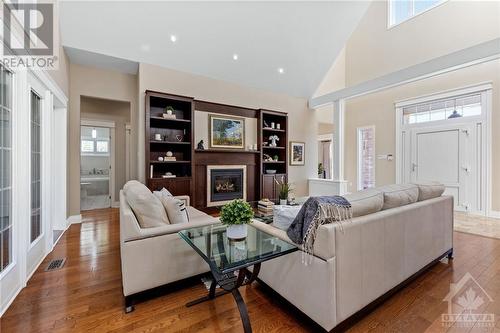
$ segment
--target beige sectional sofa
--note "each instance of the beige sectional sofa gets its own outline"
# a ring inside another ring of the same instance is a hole
[[[314,254],[306,266],[303,261],[304,252],[298,251],[263,263],[258,278],[277,292],[326,330],[331,330],[348,318],[428,266],[447,255],[452,256],[453,216],[453,197],[441,196],[444,186],[433,184],[419,187],[412,185],[394,185],[358,192],[346,196],[353,206],[354,216],[351,222],[344,223],[342,232],[337,224],[326,224],[319,228],[314,247]],[[208,266],[177,234],[187,224],[177,224],[141,229],[122,191],[120,197],[121,250],[123,287],[127,308],[131,310],[131,296],[142,291],[209,271]],[[217,220],[188,206],[190,216],[189,227],[217,223]],[[285,230],[254,220],[255,227],[291,243]]]
[[[350,223],[344,223],[342,232],[337,224],[329,224],[321,226],[314,247],[314,255],[311,262],[306,266],[303,262],[303,252],[299,251],[263,263],[258,278],[277,292],[326,330],[330,330],[386,293],[431,264],[447,255],[452,257],[453,215],[453,198],[449,196],[422,195],[422,201],[417,201],[421,194],[426,191],[414,187],[401,191],[401,186],[392,186],[345,196],[350,200],[357,212],[372,212],[354,217]],[[291,243],[285,231],[255,220],[254,226]],[[401,206],[396,202],[407,203]],[[381,209],[386,206],[394,208]]]

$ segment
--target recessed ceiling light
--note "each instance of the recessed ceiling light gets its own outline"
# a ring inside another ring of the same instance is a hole
[[[177,37],[175,35],[171,35],[170,38],[171,42],[175,42],[174,43],[177,41]]]
[[[279,69],[278,67],[278,73],[283,74],[284,73],[284,69],[280,67]]]
[[[238,60],[238,54],[233,54],[233,60]]]

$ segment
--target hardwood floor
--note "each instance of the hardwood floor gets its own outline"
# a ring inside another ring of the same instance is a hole
[[[83,213],[83,224],[72,225],[62,237],[55,249],[42,264],[12,305],[0,320],[0,332],[243,332],[238,311],[231,295],[225,295],[212,302],[208,302],[189,308],[184,307],[185,302],[206,294],[204,286],[200,283],[137,305],[135,311],[129,314],[123,313],[123,299],[121,287],[119,240],[119,214],[116,208]],[[454,236],[455,258],[450,264],[446,258],[363,318],[349,329],[354,332],[500,332],[500,240],[455,232]],[[254,332],[320,332],[319,328],[256,282],[240,290],[247,304]],[[484,299],[484,312],[495,314],[496,328],[480,328],[478,324],[474,327],[463,328],[456,325],[448,329],[441,326],[441,314],[447,312],[447,305],[443,300],[450,288],[450,283],[459,281],[467,272],[471,273],[492,298],[493,302]],[[51,272],[43,272],[50,258],[68,257],[63,269]]]

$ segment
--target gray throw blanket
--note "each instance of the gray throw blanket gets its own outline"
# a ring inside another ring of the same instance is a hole
[[[340,230],[343,231],[342,223],[352,219],[352,207],[348,200],[340,196],[321,196],[319,197],[310,197],[304,204],[287,231],[288,237],[294,242],[298,244],[303,244],[303,249],[304,253],[312,256],[317,229],[322,225],[328,223],[339,223]]]

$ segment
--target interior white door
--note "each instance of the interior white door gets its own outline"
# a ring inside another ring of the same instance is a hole
[[[411,147],[411,162],[409,165],[410,179],[414,182],[421,182],[436,181],[444,184],[446,188],[445,193],[454,197],[455,209],[465,211],[471,208],[469,204],[475,202],[474,196],[476,192],[471,190],[474,185],[474,177],[471,176],[474,156],[472,151],[474,146],[470,135],[471,129],[466,125],[450,126],[435,128],[420,128],[412,130]]]

